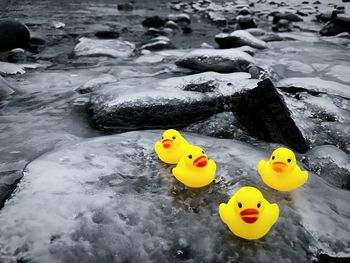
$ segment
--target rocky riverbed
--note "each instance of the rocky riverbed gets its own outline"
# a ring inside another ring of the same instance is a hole
[[[224,1],[207,0],[181,1],[150,0],[138,1],[5,1],[1,2],[0,16],[0,227],[0,262],[311,262],[346,262],[350,260],[350,76],[350,3],[341,0],[315,1],[288,0],[282,1],[248,0]],[[171,166],[160,163],[153,152],[153,144],[167,128],[178,128],[190,142],[202,146],[218,165],[217,178],[211,186],[198,190],[187,189],[171,177]],[[280,205],[280,218],[270,233],[259,241],[247,242],[233,236],[220,220],[217,210],[218,205],[229,198],[238,188],[246,184],[260,188],[267,199]],[[256,170],[257,161],[270,155],[271,150],[282,145],[295,149],[300,166],[309,171],[309,182],[296,191],[281,194],[263,185]]]

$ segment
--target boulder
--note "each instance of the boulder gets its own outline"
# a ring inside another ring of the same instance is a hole
[[[47,44],[47,42],[43,37],[37,36],[31,36],[29,43],[28,50],[33,53],[37,54],[44,50]]]
[[[218,139],[184,133],[184,137],[192,144],[203,146],[210,159],[216,160],[218,170],[215,182],[206,188],[190,189],[177,182],[171,174],[171,166],[161,163],[153,151],[154,142],[160,139],[162,131],[140,131],[90,139],[44,154],[29,164],[16,192],[0,212],[0,232],[1,262],[25,260],[32,262],[169,262],[179,261],[200,262],[225,262],[229,261],[252,262],[309,262],[311,258],[317,258],[320,253],[335,256],[350,257],[350,233],[349,226],[350,210],[349,193],[329,186],[319,177],[310,172],[309,180],[304,186],[290,193],[281,193],[264,186],[256,171],[256,166],[259,160],[268,158],[270,152],[235,140]],[[218,205],[228,200],[238,188],[247,185],[259,188],[266,199],[280,206],[280,217],[265,238],[250,243],[234,236],[218,216]]]
[[[163,19],[158,16],[155,16],[151,17],[147,17],[144,21],[143,19],[142,25],[149,28],[151,27],[156,28],[160,28],[164,26],[165,25],[165,21]]]
[[[350,33],[350,16],[345,14],[336,14],[338,15],[333,15],[330,21],[320,30],[320,34],[324,36],[332,36],[337,35],[341,33],[346,32]]]
[[[252,34],[245,30],[237,30],[229,34],[225,33],[222,33],[215,36],[215,40],[219,45],[222,48],[230,48],[243,46],[247,45],[252,47],[262,49],[267,48],[267,45],[268,46],[266,42],[255,37]]]
[[[246,73],[241,73],[221,74],[213,72],[204,73],[161,80],[151,78],[147,78],[132,80],[125,80],[115,84],[105,87],[105,89],[92,95],[90,109],[92,122],[97,128],[105,130],[124,130],[148,128],[154,128],[183,127],[196,121],[205,119],[217,113],[223,112],[227,105],[227,100],[231,95],[236,94],[255,87],[257,81],[249,79],[250,75]],[[138,87],[138,89],[130,87]]]
[[[77,56],[106,56],[118,58],[124,58],[130,56],[133,52],[135,48],[135,45],[127,41],[115,40],[105,40],[91,39],[83,37],[79,39],[79,43],[75,46],[74,51]]]
[[[99,129],[121,132],[126,130],[152,128],[182,128],[192,123],[207,119],[216,114],[226,111],[232,111],[237,119],[247,132],[256,137],[270,141],[282,143],[301,152],[308,150],[308,144],[294,122],[283,100],[271,82],[265,81],[258,83],[257,79],[250,79],[250,75],[246,73],[221,74],[213,72],[208,72],[189,76],[172,78],[160,81],[152,78],[133,80],[125,80],[105,87],[91,96],[90,114],[93,125]],[[139,87],[137,91],[132,87]]]
[[[235,49],[217,50],[219,49],[199,49],[192,51],[176,61],[176,65],[187,68],[197,71],[201,72],[208,71],[214,71],[222,73],[225,73],[241,71],[247,71],[247,69],[250,64],[255,62],[253,58],[248,54],[239,50]]]
[[[321,177],[329,183],[339,188],[344,189],[350,190],[350,157],[345,153],[341,150],[335,146],[331,145],[323,145],[315,147],[307,153],[306,157],[304,161],[310,170]]]
[[[249,15],[238,15],[236,19],[240,28],[243,29],[253,28],[257,28],[257,24],[253,16]]]
[[[2,20],[4,21],[0,21],[0,52],[8,51],[17,48],[21,48],[26,49],[28,46],[30,38],[30,33],[27,27],[23,24],[19,22],[11,20]]]

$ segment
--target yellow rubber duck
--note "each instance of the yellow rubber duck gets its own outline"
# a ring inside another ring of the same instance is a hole
[[[236,236],[250,240],[259,239],[267,234],[272,226],[277,220],[279,216],[279,208],[277,204],[271,204],[265,199],[260,191],[253,187],[247,186],[239,189],[232,197],[227,204],[225,203],[220,204],[219,209],[219,215],[222,220]]]
[[[158,155],[159,159],[166,163],[171,164],[177,164],[182,156],[184,155],[185,151],[189,145],[188,143],[177,130],[171,129],[164,131],[161,141],[157,141],[155,144],[155,151]]]
[[[216,166],[215,162],[212,160],[208,160],[208,158],[204,151],[200,147],[191,145],[186,149],[185,153],[177,165],[172,171],[173,175],[181,182],[185,185],[189,187],[196,188],[202,187],[210,184],[215,178]]]
[[[290,149],[284,148],[277,148],[272,154],[268,161],[261,160],[258,165],[258,171],[264,183],[270,187],[279,191],[290,191],[299,187],[307,181],[308,177],[308,171],[302,171],[297,164],[295,155]]]

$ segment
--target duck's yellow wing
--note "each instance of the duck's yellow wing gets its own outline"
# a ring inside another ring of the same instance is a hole
[[[229,216],[227,215],[229,215],[227,209],[228,211],[228,205],[224,203],[221,203],[219,206],[219,214],[222,221],[226,224],[228,224],[229,220]]]

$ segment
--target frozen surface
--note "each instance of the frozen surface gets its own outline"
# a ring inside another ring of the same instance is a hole
[[[2,77],[0,75],[0,98],[11,94],[14,93],[13,87]]]
[[[24,74],[25,72],[24,67],[21,66],[16,64],[11,63],[3,62],[0,61],[0,75],[7,75]]]
[[[122,106],[122,104],[128,105],[132,104],[164,104],[165,101],[177,100],[188,101],[187,102],[205,100],[209,97],[222,97],[245,91],[256,87],[258,81],[250,78],[250,73],[238,73],[222,74],[214,72],[207,72],[187,76],[170,78],[164,80],[160,80],[155,78],[141,78],[133,80],[124,80],[114,84],[105,87],[101,90],[95,93],[92,98],[92,102],[100,106],[101,100],[105,103],[107,107],[112,107],[116,105]],[[208,87],[209,90],[202,91],[198,90],[201,86]],[[189,86],[193,86],[193,90],[186,90]]]
[[[244,52],[237,49],[227,49],[223,50],[219,49],[198,49],[190,52],[175,62],[179,66],[180,66],[203,72],[204,71],[213,71],[225,73],[225,72],[246,71],[249,64],[251,64],[255,62],[253,58],[248,54]]]
[[[91,39],[83,37],[79,39],[79,43],[75,46],[74,51],[77,56],[108,56],[118,58],[124,58],[130,56],[133,52],[135,48],[134,44],[127,41],[115,40],[103,40]]]
[[[342,96],[348,99],[350,99],[350,86],[335,82],[331,81],[329,81],[317,78],[286,78],[288,79],[283,79],[277,83],[277,86],[283,88],[295,87],[298,88],[303,88],[309,91],[325,93]]]
[[[256,171],[256,164],[262,158],[267,158],[270,153],[234,140],[223,140],[195,135],[183,134],[191,143],[202,146],[218,166],[216,182],[205,189],[190,190],[176,182],[171,175],[171,167],[160,163],[153,151],[153,143],[160,138],[161,131],[150,132],[135,132],[89,140],[45,155],[30,163],[15,195],[8,201],[0,215],[0,236],[1,256],[2,260],[23,258],[37,262],[66,262],[78,259],[84,262],[123,260],[131,262],[176,261],[183,259],[197,261],[226,261],[233,258],[245,262],[256,262],[257,256],[260,262],[266,262],[286,260],[292,262],[308,262],[315,253],[323,252],[335,256],[350,256],[350,234],[349,225],[350,202],[348,192],[332,188],[319,177],[311,173],[309,182],[301,188],[289,194],[276,192],[263,185]],[[268,235],[259,241],[245,241],[233,236],[220,220],[216,209],[221,202],[226,201],[237,188],[245,185],[252,185],[260,188],[269,201],[279,203],[281,212],[279,219]]]
[[[331,184],[337,187],[350,190],[350,157],[345,153],[338,148],[332,145],[323,145],[313,148],[307,155],[306,162],[309,168],[314,172],[323,178]]]

